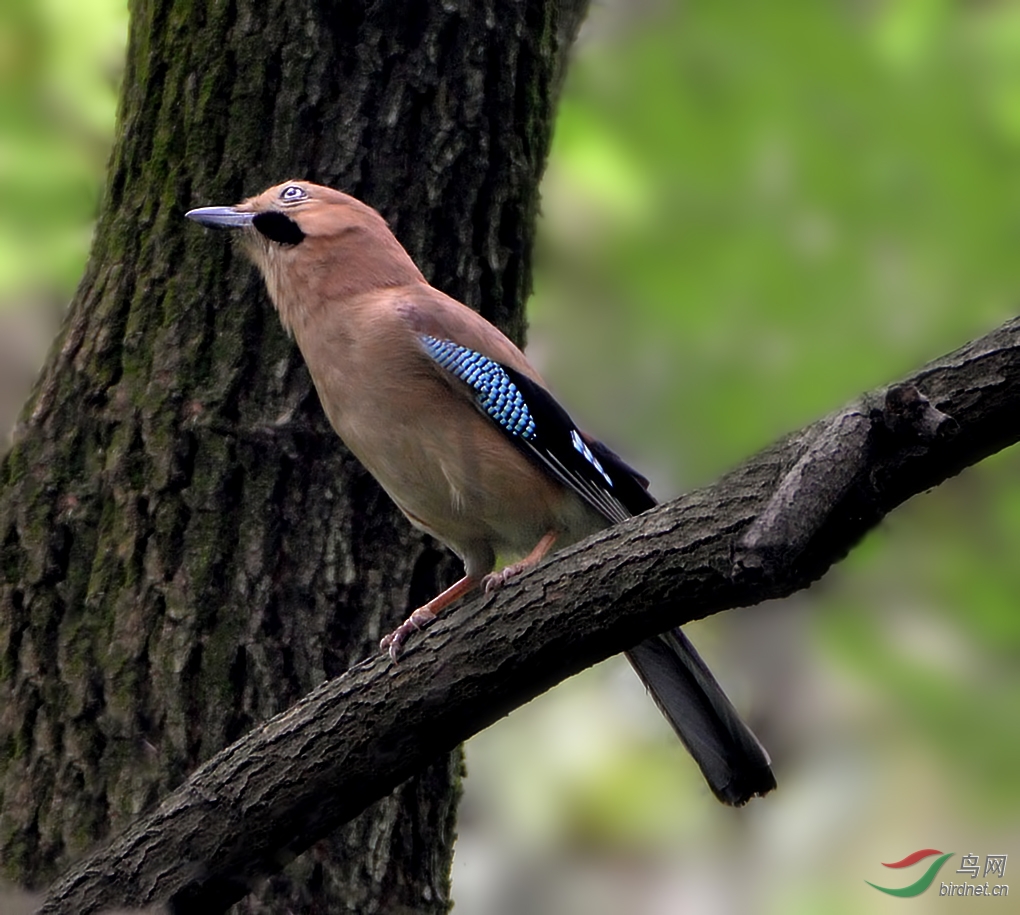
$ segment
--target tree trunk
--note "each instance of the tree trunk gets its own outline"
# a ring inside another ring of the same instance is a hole
[[[412,530],[328,428],[299,355],[280,329],[255,271],[222,238],[196,229],[181,218],[189,206],[233,202],[287,177],[303,177],[348,190],[380,209],[430,280],[521,339],[539,180],[549,144],[554,100],[586,0],[311,2],[135,0],[117,139],[89,266],[0,471],[0,860],[5,878],[36,885],[152,805],[225,744],[374,650],[379,637],[456,571],[442,548]],[[312,850],[238,906],[238,911],[446,912],[461,757],[449,754]]]

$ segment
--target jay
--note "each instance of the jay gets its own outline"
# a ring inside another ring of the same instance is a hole
[[[330,423],[352,453],[363,463],[412,524],[448,546],[464,562],[464,577],[411,614],[381,645],[396,660],[406,639],[456,600],[479,587],[489,592],[540,562],[555,547],[567,545],[655,505],[646,480],[605,445],[577,428],[520,350],[496,328],[471,309],[430,286],[377,211],[345,193],[293,179],[233,206],[201,207],[185,214],[202,225],[238,229],[246,250],[262,274],[282,324],[297,342]],[[776,787],[768,755],[738,714],[686,636],[677,628],[635,646],[626,655],[703,773],[714,794],[726,804],[739,805]],[[497,557],[517,560],[496,571]]]

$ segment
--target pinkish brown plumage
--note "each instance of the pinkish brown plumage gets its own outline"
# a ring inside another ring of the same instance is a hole
[[[287,181],[233,207],[205,207],[186,214],[200,223],[241,229],[245,248],[261,271],[281,320],[297,341],[332,427],[415,525],[449,546],[464,561],[465,577],[415,612],[382,642],[395,662],[407,638],[456,600],[480,585],[490,590],[540,562],[553,547],[570,543],[654,505],[645,480],[601,443],[578,430],[521,351],[506,336],[472,310],[429,285],[376,211],[344,193],[303,181]],[[679,629],[637,645],[628,656],[721,800],[735,805],[775,787],[767,756]],[[517,560],[497,573],[496,558]]]

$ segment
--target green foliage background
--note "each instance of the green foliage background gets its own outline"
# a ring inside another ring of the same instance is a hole
[[[703,483],[773,439],[985,331],[1015,313],[1020,281],[1020,8],[1017,2],[738,0],[596,2],[568,81],[545,185],[530,352],[576,417],[649,473],[660,498]],[[695,636],[773,753],[781,790],[737,813],[717,808],[626,669],[611,663],[570,682],[474,740],[455,879],[460,912],[883,912],[905,904],[866,887],[864,879],[896,887],[916,878],[879,867],[923,846],[984,855],[1020,849],[1020,459],[1014,450],[996,457],[900,510],[810,594],[693,626]],[[67,298],[81,270],[110,139],[126,13],[119,0],[8,0],[0,13],[0,302],[17,303],[41,290]],[[937,886],[912,904],[921,912],[937,906]]]
[[[98,202],[100,181],[112,141],[117,83],[122,68],[127,16],[124,0],[5,0],[0,10],[0,303],[26,293],[68,296],[81,273]]]

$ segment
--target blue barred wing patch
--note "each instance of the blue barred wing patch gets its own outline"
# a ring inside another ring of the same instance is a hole
[[[437,364],[464,382],[475,391],[476,398],[483,411],[511,435],[530,440],[536,437],[536,423],[521,392],[500,364],[469,348],[428,335],[421,335],[420,339],[427,352]]]

